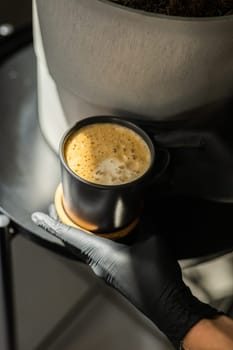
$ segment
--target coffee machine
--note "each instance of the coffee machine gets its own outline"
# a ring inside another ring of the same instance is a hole
[[[232,64],[233,54],[232,36],[233,24],[233,16],[226,16],[222,19],[200,19],[186,20],[169,16],[150,15],[114,4],[109,1],[91,0],[70,1],[68,6],[66,0],[33,1],[34,47],[37,59],[38,99],[39,120],[41,129],[50,146],[57,152],[61,135],[78,120],[91,116],[107,115],[139,121],[152,127],[156,142],[170,149],[172,161],[168,194],[199,197],[219,202],[233,202],[233,197],[233,145],[231,139],[233,86],[232,82],[233,68]]]

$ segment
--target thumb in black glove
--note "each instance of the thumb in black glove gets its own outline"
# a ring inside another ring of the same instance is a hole
[[[163,241],[159,236],[154,236],[144,241],[132,246],[128,246],[103,238],[89,234],[81,230],[69,227],[50,217],[43,213],[34,213],[31,218],[35,223],[43,228],[63,241],[69,249],[90,266],[96,275],[104,279],[106,282],[114,287],[130,301],[165,333],[172,343],[178,350],[182,340],[191,327],[203,318],[211,318],[217,315],[219,312],[208,305],[201,302],[192,295],[190,289],[183,283],[181,270],[177,262],[167,250]]]

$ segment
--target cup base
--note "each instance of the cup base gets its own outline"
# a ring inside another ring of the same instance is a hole
[[[54,201],[55,207],[59,218],[62,223],[67,225],[79,229],[81,229],[89,234],[93,234],[110,239],[115,240],[125,237],[131,232],[132,232],[137,225],[139,221],[139,218],[136,218],[131,224],[124,228],[120,230],[114,232],[104,233],[94,233],[90,231],[89,231],[73,222],[66,212],[63,203],[63,195],[62,184],[60,183],[57,188],[55,192]]]

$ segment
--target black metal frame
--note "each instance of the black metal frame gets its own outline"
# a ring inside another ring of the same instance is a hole
[[[13,282],[12,276],[11,255],[11,248],[9,228],[10,220],[4,215],[0,214],[3,222],[5,221],[7,224],[0,226],[0,333],[1,337],[0,344],[4,350],[16,350],[16,345],[14,315],[14,311],[13,288],[12,284]]]

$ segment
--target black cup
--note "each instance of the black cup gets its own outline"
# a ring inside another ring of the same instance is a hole
[[[61,171],[63,191],[63,207],[70,219],[76,224],[94,233],[109,234],[123,230],[128,227],[133,227],[132,223],[136,222],[141,212],[143,201],[143,194],[148,185],[157,180],[164,172],[169,162],[169,156],[168,152],[163,152],[155,146],[150,138],[142,129],[132,122],[114,117],[104,116],[94,116],[82,120],[75,124],[71,129],[66,132],[61,141],[60,146],[60,151]],[[147,171],[139,178],[131,182],[117,185],[102,185],[90,182],[82,178],[76,174],[68,167],[65,157],[65,145],[70,136],[81,128],[85,126],[99,123],[107,123],[118,124],[136,132],[147,144],[151,153],[151,163]]]

